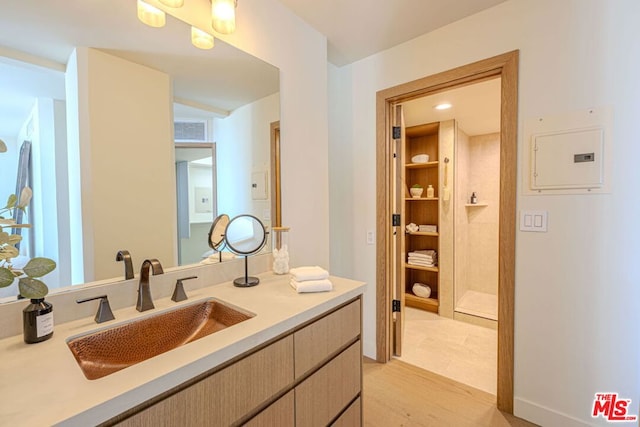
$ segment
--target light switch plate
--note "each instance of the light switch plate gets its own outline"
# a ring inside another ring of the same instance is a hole
[[[538,211],[522,210],[520,213],[520,231],[535,232],[547,232],[548,212],[546,211]]]
[[[366,234],[366,241],[367,245],[373,245],[375,242],[375,238],[374,231],[370,230],[368,230]]]

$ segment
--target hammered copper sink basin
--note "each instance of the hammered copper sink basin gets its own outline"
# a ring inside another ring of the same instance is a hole
[[[69,339],[67,343],[86,378],[90,380],[97,379],[184,345],[253,317],[254,315],[242,312],[225,304],[218,300],[210,299],[146,317],[106,329]]]

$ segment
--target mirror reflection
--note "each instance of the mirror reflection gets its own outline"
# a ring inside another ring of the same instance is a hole
[[[19,148],[25,140],[32,144],[30,185],[35,193],[25,221],[33,225],[23,238],[22,257],[45,256],[56,260],[58,268],[44,279],[52,291],[59,287],[122,276],[122,266],[113,260],[118,250],[127,249],[135,259],[158,258],[168,267],[200,262],[209,250],[206,237],[212,222],[219,212],[234,215],[250,212],[269,226],[271,221],[272,124],[279,120],[279,74],[278,69],[218,40],[211,51],[198,50],[190,44],[188,25],[167,15],[167,26],[154,30],[137,21],[134,1],[116,2],[101,0],[73,3],[26,0],[4,8],[0,21],[0,136],[9,150],[0,157],[0,199],[15,192]],[[191,178],[187,172],[187,233],[180,234],[180,189],[178,166],[183,161],[193,172]],[[176,144],[200,144],[209,154],[196,160],[182,160]],[[0,297],[17,294],[15,289],[2,288]],[[46,21],[35,21],[38,16],[49,16]],[[191,235],[199,241],[197,245],[190,244]],[[211,165],[202,165],[207,157]]]
[[[245,214],[237,216],[230,221],[225,230],[225,240],[229,249],[234,253],[245,257],[245,276],[234,280],[234,285],[238,287],[250,287],[259,284],[259,278],[248,276],[248,256],[255,254],[264,248],[267,240],[267,233],[264,226],[260,220],[254,216]]]
[[[229,215],[221,214],[214,220],[212,225],[208,234],[208,243],[212,251],[207,260],[215,262],[217,259],[218,263],[223,261],[223,251],[226,244],[225,234],[226,228],[230,221]]]

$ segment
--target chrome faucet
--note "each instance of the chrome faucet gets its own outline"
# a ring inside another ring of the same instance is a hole
[[[121,250],[117,252],[116,261],[124,261],[125,269],[125,279],[128,280],[134,278],[132,258],[128,250]]]
[[[160,263],[157,259],[146,259],[142,264],[140,274],[136,309],[141,312],[155,308],[151,296],[149,284],[149,271],[151,266],[153,276],[154,275],[163,274],[163,269]]]

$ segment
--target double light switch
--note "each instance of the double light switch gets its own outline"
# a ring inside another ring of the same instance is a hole
[[[548,211],[532,211],[524,210],[520,212],[520,231],[543,232],[547,232],[547,227]]]

